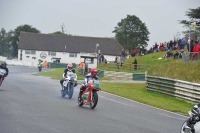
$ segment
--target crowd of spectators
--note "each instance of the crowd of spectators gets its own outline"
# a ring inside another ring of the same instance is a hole
[[[178,39],[171,40],[167,42],[166,41],[162,43],[158,44],[156,43],[151,47],[147,51],[147,47],[146,49],[145,45],[139,45],[132,51],[131,55],[132,57],[137,56],[141,56],[147,54],[153,53],[161,51],[168,51],[164,54],[163,58],[167,58],[172,57],[175,59],[180,58],[182,58],[182,53],[183,55],[184,50],[187,50],[190,54],[192,60],[196,60],[194,59],[197,58],[198,54],[200,51],[200,40],[199,36],[196,40],[193,38],[190,39],[189,36],[186,40],[186,38]],[[172,50],[176,51],[174,54],[172,51]]]

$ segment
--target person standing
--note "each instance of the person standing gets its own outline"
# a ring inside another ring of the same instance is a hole
[[[172,40],[170,40],[169,47],[170,53],[172,50],[173,44]]]
[[[138,65],[137,60],[138,59],[134,58],[134,62],[131,64],[134,64],[134,69],[137,70],[137,63]]]
[[[200,46],[199,46],[197,41],[195,41],[195,45],[192,50],[193,54],[192,55],[192,62],[194,59],[195,61],[198,56],[200,50]]]
[[[117,69],[119,69],[120,61],[120,56],[117,56],[117,58],[116,62],[117,60],[116,65]]]
[[[180,49],[184,49],[185,43],[185,41],[183,37],[180,44]]]
[[[123,47],[121,54],[122,62],[121,61],[121,66],[126,63],[125,62],[126,53]]]

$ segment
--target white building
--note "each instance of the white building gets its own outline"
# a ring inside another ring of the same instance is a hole
[[[91,67],[96,67],[97,63],[97,54],[96,54],[98,51],[103,54],[105,59],[108,61],[114,61],[116,56],[122,55],[121,54],[122,46],[113,38],[106,38],[92,37],[74,36],[62,35],[48,34],[30,33],[26,32],[22,32],[21,31],[20,36],[18,51],[18,60],[30,62],[38,62],[38,60],[41,60],[49,62],[68,63],[72,63],[79,64],[82,60],[83,62],[87,61],[91,61],[92,62],[88,65]]]

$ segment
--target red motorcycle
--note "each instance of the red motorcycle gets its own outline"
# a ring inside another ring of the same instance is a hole
[[[0,69],[0,77],[1,75],[0,82],[0,87],[4,79],[7,75],[6,71],[4,69]]]
[[[97,80],[92,80],[91,82],[91,79],[89,83],[88,81],[88,87],[83,92],[81,95],[79,93],[78,100],[78,104],[79,106],[86,105],[90,105],[90,108],[93,109],[95,108],[98,102],[98,96],[97,91],[100,91],[101,89],[99,83],[99,81]]]

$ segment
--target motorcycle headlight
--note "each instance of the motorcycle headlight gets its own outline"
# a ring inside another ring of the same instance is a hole
[[[190,117],[192,117],[193,116],[191,111],[188,111]]]

